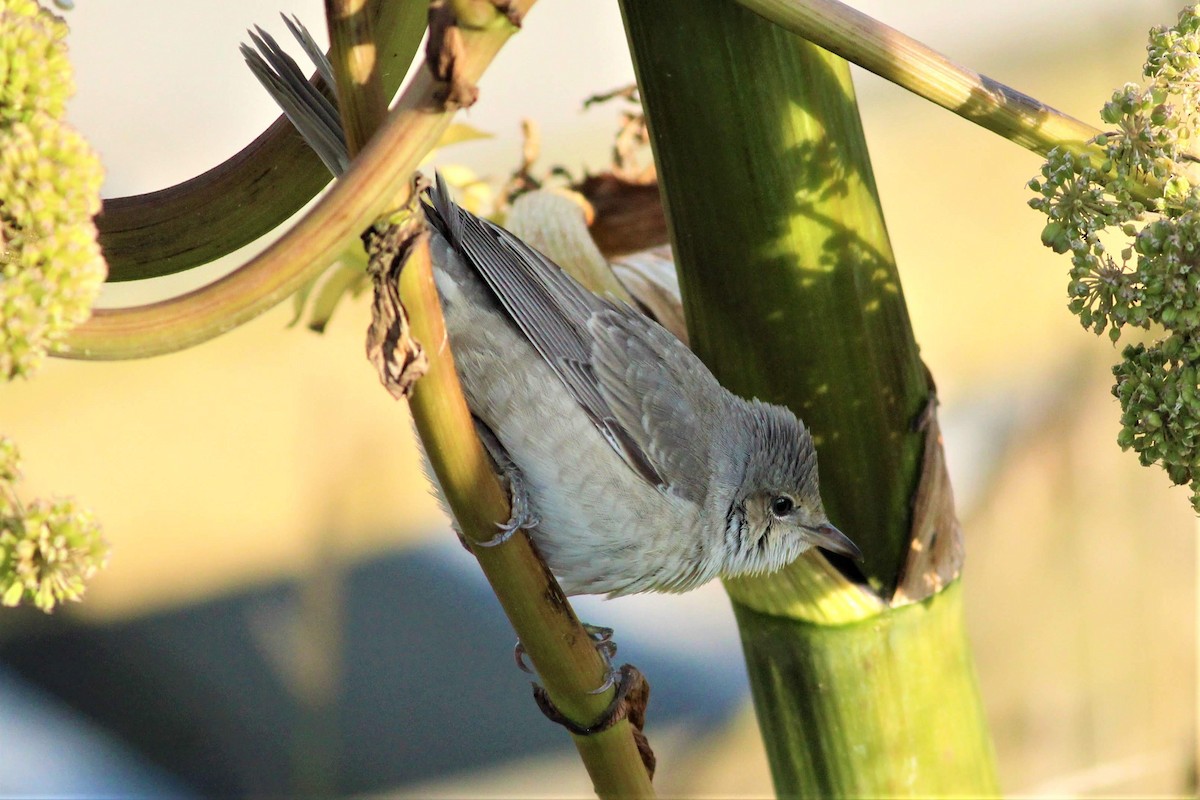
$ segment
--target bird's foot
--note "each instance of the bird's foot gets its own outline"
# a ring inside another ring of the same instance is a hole
[[[524,673],[536,676],[536,672],[526,659],[526,651],[522,642],[518,639],[514,647],[514,655],[517,667]]]
[[[509,493],[511,510],[509,521],[496,524],[500,531],[490,539],[475,544],[482,547],[495,547],[507,541],[519,530],[524,529],[528,530],[538,525],[540,520],[532,508],[525,480],[522,473],[493,432],[480,421],[476,419],[476,428],[480,439],[495,463]]]
[[[604,660],[607,670],[606,680],[598,688],[591,690],[588,694],[600,694],[616,684],[619,677],[619,671],[613,666],[613,660],[617,653],[617,646],[613,638],[614,632],[612,628],[583,623],[584,628],[593,642],[595,648]]]
[[[523,476],[519,470],[510,461],[508,465],[501,465],[502,474],[509,490],[511,512],[510,519],[506,522],[497,524],[499,532],[489,540],[476,543],[483,547],[493,547],[503,543],[509,539],[520,529],[533,529],[540,522],[540,518],[532,510]]]
[[[606,679],[598,688],[589,691],[589,694],[601,694],[616,684],[621,673],[612,664],[617,652],[617,646],[613,638],[613,632],[611,628],[582,623],[584,628],[604,662],[606,669]],[[519,640],[514,647],[514,655],[516,663],[519,669],[528,674],[536,674],[526,658],[526,650]]]

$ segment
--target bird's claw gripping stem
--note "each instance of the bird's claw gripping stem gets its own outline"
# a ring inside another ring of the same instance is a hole
[[[531,510],[528,493],[523,477],[515,466],[510,463],[500,465],[509,490],[511,511],[510,519],[506,522],[497,524],[499,532],[489,540],[476,543],[483,547],[494,547],[510,539],[515,532],[522,529],[531,529],[539,523],[541,519]]]
[[[613,630],[610,628],[583,623],[584,628],[604,662],[606,669],[606,679],[599,687],[588,692],[590,694],[601,694],[616,684],[619,677],[619,672],[612,664],[617,652],[617,646],[613,638]],[[518,641],[514,648],[514,655],[517,666],[522,671],[531,675],[536,674],[526,659],[526,652],[522,643]]]
[[[511,513],[510,518],[507,522],[496,524],[500,531],[488,540],[475,543],[481,547],[495,547],[509,540],[517,530],[531,529],[539,524],[540,518],[532,509],[526,484],[523,476],[493,432],[480,421],[476,420],[477,433],[489,454],[495,463],[509,492]]]
[[[613,666],[613,660],[617,653],[617,646],[613,638],[613,628],[592,625],[588,623],[582,623],[585,629],[592,640],[595,648],[604,660],[607,670],[606,680],[597,688],[592,690],[588,694],[600,694],[616,684],[619,674],[618,670]]]

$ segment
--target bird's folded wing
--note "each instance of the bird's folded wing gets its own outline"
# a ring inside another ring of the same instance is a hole
[[[637,440],[637,432],[628,430],[613,412],[601,391],[592,363],[592,346],[586,320],[595,314],[613,306],[583,288],[557,266],[505,230],[458,207],[451,201],[439,174],[437,188],[429,193],[434,205],[427,211],[430,221],[487,284],[508,316],[543,357],[600,433],[633,470],[653,486],[665,491],[669,485]]]
[[[671,491],[700,505],[707,492],[713,454],[711,444],[718,433],[714,426],[729,425],[727,394],[700,360],[669,332],[631,309],[615,307],[592,314],[587,323],[593,343],[593,365],[601,391],[613,413],[665,479]]]

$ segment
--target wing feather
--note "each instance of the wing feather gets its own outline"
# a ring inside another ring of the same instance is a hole
[[[620,424],[632,434],[652,462],[668,480],[672,491],[699,504],[708,492],[715,425],[731,423],[726,405],[729,395],[694,354],[665,329],[631,309],[614,308],[594,314],[587,323],[595,344],[593,362],[601,391]]]
[[[443,235],[490,288],[503,310],[548,364],[607,442],[638,475],[657,488],[666,489],[666,482],[628,432],[618,423],[600,392],[591,362],[591,350],[585,321],[595,310],[605,307],[605,302],[581,287],[552,262],[503,229],[464,210],[453,203],[439,174],[436,189],[429,191],[433,204],[426,212],[431,224]]]
[[[604,438],[635,472],[652,485],[699,502],[706,485],[709,434],[703,419],[708,406],[696,407],[684,389],[700,391],[701,404],[719,403],[724,392],[701,362],[673,336],[629,307],[605,300],[588,291],[547,258],[509,232],[458,207],[451,201],[439,174],[436,189],[430,191],[433,207],[426,210],[431,223],[452,245],[492,291],[503,310],[544,359]]]

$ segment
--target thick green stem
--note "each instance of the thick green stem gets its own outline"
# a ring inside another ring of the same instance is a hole
[[[963,626],[961,588],[959,583],[920,603],[902,607],[872,620],[844,626],[818,625],[764,615],[735,604],[747,659],[753,693],[777,791],[782,796],[824,797],[933,796],[959,797],[998,794],[984,715],[978,696],[973,664]]]
[[[865,552],[867,572],[889,593],[909,544],[909,502],[915,487],[923,438],[912,426],[930,396],[878,202],[847,63],[729,2],[710,0],[655,2],[625,0],[625,11],[640,89],[648,118],[678,265],[692,346],[731,392],[791,406],[812,430],[817,444],[824,498],[831,517]]]
[[[888,604],[910,551],[925,437],[917,423],[932,391],[920,362],[885,227],[846,62],[727,0],[621,0],[659,171],[693,347],[728,389],[790,406],[809,425],[817,442],[823,497],[831,519],[862,547],[867,585],[852,582],[815,554],[772,576],[726,582],[739,620],[758,713],[779,794],[819,797],[995,793],[993,760],[964,637],[957,584],[919,604],[894,609]]]

